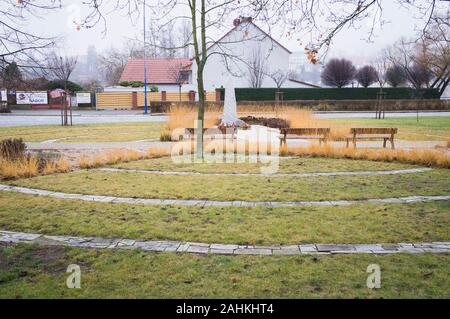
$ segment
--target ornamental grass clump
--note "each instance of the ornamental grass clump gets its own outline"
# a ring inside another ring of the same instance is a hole
[[[305,147],[289,148],[283,147],[280,152],[282,155],[286,156],[290,155],[319,157],[336,158],[343,158],[359,160],[381,161],[388,162],[398,162],[407,164],[420,165],[429,167],[444,168],[450,168],[450,154],[438,150],[430,149],[400,150],[378,149],[359,149],[340,147],[334,147],[330,145],[316,145],[315,144]]]

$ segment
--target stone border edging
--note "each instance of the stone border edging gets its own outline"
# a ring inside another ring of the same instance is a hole
[[[216,244],[189,242],[171,241],[141,241],[134,239],[63,236],[55,236],[27,233],[4,231],[0,231],[0,242],[7,243],[17,243],[36,244],[50,246],[64,246],[80,248],[111,249],[140,249],[145,251],[158,252],[186,253],[205,254],[232,255],[259,255],[272,256],[281,255],[342,254],[352,254],[356,253],[381,255],[402,253],[411,254],[429,253],[444,254],[450,254],[450,242],[407,243],[389,244],[304,244],[284,246],[253,246],[230,244]]]
[[[450,201],[450,195],[436,196],[414,196],[394,198],[370,199],[348,200],[320,201],[295,201],[291,202],[247,201],[227,201],[197,200],[189,199],[185,200],[133,198],[98,195],[94,195],[72,194],[45,190],[5,185],[0,184],[0,191],[4,191],[57,198],[64,199],[74,199],[86,201],[116,203],[140,204],[156,206],[157,205],[168,205],[191,206],[207,207],[211,206],[220,207],[228,207],[232,206],[239,207],[286,207],[309,206],[343,206],[366,203],[376,204],[391,203],[409,203],[439,201]]]
[[[132,169],[112,168],[99,168],[91,170],[109,172],[120,172],[139,173],[161,175],[177,175],[208,176],[229,176],[252,177],[310,177],[333,176],[341,176],[364,175],[386,175],[409,174],[432,171],[434,169],[428,168],[422,168],[399,170],[377,171],[362,171],[344,172],[300,173],[282,173],[268,174],[246,173],[210,173],[174,171],[157,171]]]

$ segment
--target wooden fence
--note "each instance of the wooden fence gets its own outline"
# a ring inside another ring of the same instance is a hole
[[[98,109],[136,109],[144,107],[144,92],[106,92],[104,93],[96,93],[96,100],[97,102],[96,107]],[[195,102],[195,91],[178,93],[174,92],[162,92],[148,92],[147,95],[148,103],[157,102]],[[217,97],[216,92],[206,92],[206,100],[209,102],[215,102]]]

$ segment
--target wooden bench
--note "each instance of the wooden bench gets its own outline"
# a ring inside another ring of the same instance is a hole
[[[286,145],[287,139],[295,139],[299,138],[306,139],[315,139],[319,140],[319,143],[326,143],[329,137],[330,133],[330,128],[284,128],[280,129],[281,133],[280,138],[280,145]]]
[[[383,147],[386,148],[388,139],[390,142],[392,149],[395,149],[394,138],[395,134],[397,134],[398,130],[397,128],[352,128],[350,135],[346,137],[346,146],[349,147],[350,139],[352,142],[354,147],[356,148],[356,144],[357,140],[370,140],[383,139]]]

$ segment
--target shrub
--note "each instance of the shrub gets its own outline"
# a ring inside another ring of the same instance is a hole
[[[163,129],[160,134],[160,141],[163,142],[168,142],[172,141],[172,136],[170,135],[172,135],[170,131],[166,129]]]
[[[15,160],[20,159],[25,157],[26,145],[23,141],[22,139],[7,139],[0,142],[0,157],[6,160]]]
[[[132,81],[134,82],[130,82],[131,87],[136,88],[145,86],[144,85],[144,83],[140,81]]]
[[[130,86],[130,82],[126,81],[122,81],[118,84],[121,86],[126,87]]]

